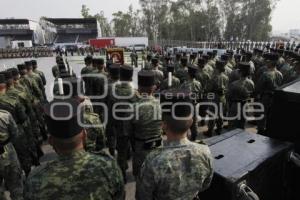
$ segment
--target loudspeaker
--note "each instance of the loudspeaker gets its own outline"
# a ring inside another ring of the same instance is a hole
[[[300,80],[298,80],[283,86],[277,90],[276,90],[274,94],[269,116],[267,118],[267,126],[266,135],[269,137],[278,139],[284,141],[289,141],[294,143],[295,145],[296,152],[300,153],[300,122],[299,118],[300,114]]]
[[[205,140],[205,143],[208,144],[214,158],[214,168],[215,172],[213,180],[209,189],[200,194],[199,197],[202,200],[222,199],[223,200],[238,200],[245,199],[242,187],[247,186],[262,200],[285,200],[289,199],[289,191],[287,181],[288,173],[286,169],[288,161],[288,155],[294,146],[291,143],[278,141],[261,135],[247,133],[243,130],[237,129],[227,133]]]

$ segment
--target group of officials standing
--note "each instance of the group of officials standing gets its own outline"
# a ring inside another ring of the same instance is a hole
[[[228,50],[220,56],[217,51],[198,52],[188,55],[184,53],[162,56],[148,52],[144,68],[137,74],[138,88],[134,88],[133,83],[134,68],[125,64],[121,65],[90,56],[85,57],[85,66],[81,72],[81,78],[78,78],[64,58],[57,55],[56,64],[52,70],[55,81],[53,92],[55,96],[53,101],[45,103],[44,80],[43,74],[37,70],[35,61],[27,62],[0,75],[0,98],[1,112],[0,135],[2,152],[13,152],[14,148],[18,155],[7,157],[7,165],[14,167],[3,168],[2,175],[13,199],[23,199],[23,190],[22,173],[18,164],[18,158],[27,177],[24,192],[24,199],[124,199],[124,184],[127,180],[128,160],[132,157],[133,171],[136,181],[136,199],[197,199],[198,194],[209,187],[213,174],[213,159],[207,146],[196,141],[199,134],[199,127],[207,125],[209,131],[202,133],[208,137],[222,133],[224,128],[224,116],[231,117],[236,116],[240,107],[254,101],[264,105],[264,117],[256,122],[259,134],[264,134],[273,94],[276,89],[284,84],[300,78],[300,57],[297,52],[281,49],[269,49],[265,51],[256,48],[252,52],[241,50],[236,51]],[[49,141],[58,155],[58,159],[39,166],[38,158],[42,155],[40,148],[41,142],[47,138],[49,132]],[[243,115],[228,121],[228,129],[245,128],[247,120]],[[6,170],[15,170],[14,176],[7,176]],[[205,102],[211,103],[199,107],[195,105]],[[38,166],[31,173],[29,168],[33,165]],[[215,117],[206,118],[210,113],[216,113]],[[193,108],[199,108],[198,117]],[[8,154],[2,153],[2,157]]]

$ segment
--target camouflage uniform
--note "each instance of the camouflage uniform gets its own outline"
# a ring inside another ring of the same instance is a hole
[[[247,102],[253,94],[255,89],[255,87],[253,81],[248,78],[242,78],[239,80],[235,81],[229,85],[227,97],[229,102],[229,117],[235,117],[238,113],[238,109],[237,111],[239,104],[241,107],[241,119],[238,119],[229,121],[229,127],[233,129],[236,128],[244,129],[245,124],[245,120],[242,108]]]
[[[13,200],[23,200],[23,189],[22,170],[20,166],[18,158],[14,147],[12,143],[16,144],[19,137],[18,128],[14,120],[9,112],[0,109],[0,139],[1,143],[7,143],[4,145],[0,144],[0,173],[1,183],[4,178],[6,187],[7,187]],[[0,186],[0,199],[5,199],[3,197],[5,189]]]
[[[120,113],[114,113],[119,117],[124,119],[124,120],[119,120],[112,117],[112,121],[111,126],[112,124],[113,129],[112,133],[115,134],[110,138],[114,140],[109,143],[114,146],[110,147],[116,149],[118,153],[117,158],[118,163],[122,171],[124,179],[126,180],[126,171],[128,167],[127,161],[129,157],[128,153],[130,149],[130,137],[131,133],[128,131],[127,126],[130,121],[123,118],[128,117],[128,113]],[[120,83],[115,85],[115,96],[111,95],[109,97],[109,103],[108,108],[112,110],[113,106],[115,105],[117,109],[129,109],[137,100],[137,92],[130,83]],[[116,105],[120,103],[125,103],[122,105]]]
[[[181,66],[176,72],[175,75],[180,81],[181,84],[185,82],[187,79],[188,81],[188,68],[186,67]]]
[[[54,78],[57,78],[59,74],[59,69],[57,65],[56,65],[52,67],[52,74]]]
[[[104,79],[108,80],[108,74],[103,70],[101,71],[97,70],[96,70],[91,74],[96,75],[101,75],[101,77],[93,77],[91,81],[92,81],[91,94],[92,96],[96,96],[98,97],[103,95],[105,91],[105,87],[107,87],[108,86],[103,84],[105,84],[105,80]],[[104,121],[104,112],[102,107],[100,106],[96,106],[95,104],[94,108],[94,112],[98,114],[100,117],[101,121]],[[102,98],[104,99],[92,99],[92,102],[95,103],[105,103],[105,97]]]
[[[104,149],[106,145],[106,139],[104,130],[104,126],[101,121],[98,114],[94,113],[92,104],[88,98],[86,98],[81,104],[83,105],[84,109],[84,116],[83,114],[84,120],[84,124],[88,126],[86,129],[87,133],[87,138],[85,144],[85,150],[89,152],[100,151]]]
[[[184,91],[188,91],[190,93],[194,95],[197,95],[195,100],[194,98],[194,101],[195,105],[198,103],[203,93],[203,91],[202,86],[200,82],[194,79],[189,79],[189,80],[183,83],[180,87],[180,89]],[[190,129],[191,129],[191,140],[194,141],[196,140],[198,134],[197,127],[197,119],[195,115],[194,114],[194,118],[193,123]]]
[[[155,82],[157,87],[160,88],[160,85],[164,78],[164,75],[162,71],[158,69],[153,69],[153,71],[155,75]]]
[[[176,89],[180,87],[180,81],[177,77],[173,76],[172,77],[172,85],[170,88],[168,84],[169,82],[168,78],[164,79],[161,84],[160,87],[160,91],[168,90],[172,89]]]
[[[266,125],[266,118],[267,118],[269,114],[273,96],[275,90],[282,85],[283,77],[281,73],[278,70],[274,69],[275,70],[269,70],[262,75],[259,80],[257,84],[257,92],[260,96],[260,101],[264,106],[264,117],[263,119],[259,121],[258,128],[259,133],[263,133],[265,129]]]
[[[55,160],[34,169],[28,178],[25,187],[25,200],[44,200],[48,199],[63,200],[72,200],[76,199],[87,200],[93,199],[94,200],[114,200],[123,199],[124,193],[124,186],[121,172],[114,160],[106,155],[96,155],[88,153],[82,150],[71,153],[68,155],[60,156]]]
[[[196,197],[198,192],[201,192],[208,188],[211,182],[213,174],[212,159],[209,148],[206,146],[190,142],[187,138],[181,140],[169,142],[165,140],[163,147],[151,152],[147,157],[142,167],[140,175],[137,181],[137,186],[136,199],[140,200],[165,199],[163,200],[183,199],[187,199],[191,200]]]
[[[198,69],[198,73],[196,75],[196,80],[200,82],[203,90],[203,92],[207,93],[208,87],[209,82],[211,78],[209,74],[210,73],[208,73],[203,69]]]
[[[209,85],[209,92],[215,93],[214,94],[214,99],[211,101],[217,105],[218,109],[217,115],[218,115],[216,119],[210,120],[208,126],[209,128],[208,133],[210,134],[212,133],[216,123],[217,127],[217,131],[219,134],[222,129],[223,124],[223,120],[221,114],[222,112],[223,116],[224,116],[226,108],[226,98],[225,96],[226,94],[229,81],[228,77],[223,72],[221,73],[215,73],[215,74],[212,78]]]
[[[161,145],[161,109],[158,101],[152,96],[140,96],[136,103],[134,105],[134,111],[135,115],[130,123],[128,133],[131,133],[132,146],[133,150],[133,171],[134,177],[138,175],[143,162],[147,155],[156,148]]]
[[[207,73],[211,76],[212,76],[214,72],[214,68],[211,62],[209,62],[204,66],[203,71]]]

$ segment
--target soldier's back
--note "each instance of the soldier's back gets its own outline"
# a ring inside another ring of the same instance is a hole
[[[191,142],[186,138],[179,141],[165,142],[163,147],[150,153],[147,157],[142,168],[137,184],[137,199],[163,199],[167,200],[176,199],[192,199],[200,192],[208,188],[210,184],[213,174],[212,159],[209,147]],[[153,188],[153,190],[149,189],[148,187]]]
[[[27,180],[25,192],[25,199],[30,200],[40,199],[39,200],[50,199],[63,200],[70,199],[91,200],[89,199],[100,200],[107,200],[122,199],[123,193],[123,182],[121,173],[115,161],[107,155],[96,155],[81,151],[77,151],[70,155],[66,156],[61,156],[56,160],[48,163],[35,169],[30,175]]]

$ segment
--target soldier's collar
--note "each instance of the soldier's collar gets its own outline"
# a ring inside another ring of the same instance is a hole
[[[58,158],[60,160],[68,160],[76,158],[81,158],[85,153],[86,155],[86,151],[82,149],[83,150],[78,150],[73,152],[69,154],[59,155]]]
[[[167,140],[163,141],[163,147],[169,147],[184,146],[186,145],[191,142],[185,137],[185,138],[178,140],[169,141]]]

